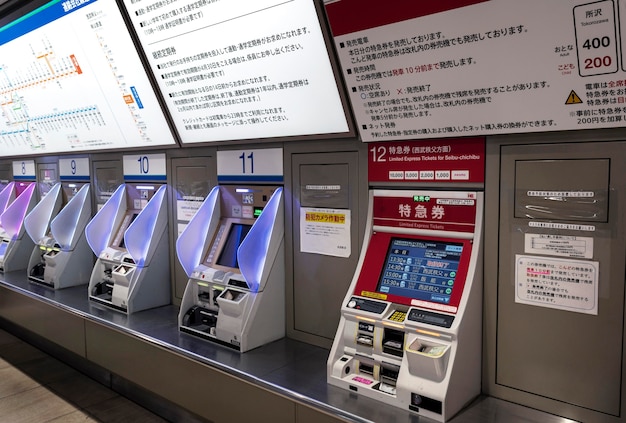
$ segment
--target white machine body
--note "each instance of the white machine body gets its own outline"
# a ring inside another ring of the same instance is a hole
[[[165,199],[167,185],[141,187],[123,183],[89,223],[86,228],[87,239],[97,258],[90,277],[88,291],[90,300],[128,314],[147,309],[170,304],[169,257],[167,207]]]
[[[57,183],[33,209],[25,219],[24,225],[28,234],[35,243],[27,267],[29,280],[55,289],[59,289],[88,283],[93,266],[94,256],[87,243],[84,229],[91,218],[91,199],[89,195],[90,186],[87,182],[67,200],[61,183]]]
[[[177,240],[177,255],[189,278],[182,300],[179,317],[179,327],[181,331],[222,344],[243,352],[283,337],[285,333],[284,256],[284,225],[282,188],[254,186],[245,188],[216,186]]]
[[[36,204],[36,198],[34,190],[36,185],[34,182],[26,183],[21,183],[11,182],[0,193],[0,272],[9,272],[26,269],[30,255],[35,244],[29,236],[25,236],[24,219]],[[17,194],[20,189],[21,193]]]
[[[356,272],[342,306],[340,321],[327,364],[327,381],[331,384],[438,421],[447,421],[480,393],[481,380],[482,274],[481,240],[483,203],[483,193],[454,191],[370,190],[368,227]]]

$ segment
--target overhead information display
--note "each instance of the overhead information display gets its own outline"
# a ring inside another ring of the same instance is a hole
[[[114,0],[94,0],[66,1],[54,0],[0,28],[0,155],[8,156],[125,148],[176,145],[175,138],[169,126],[119,10]]]
[[[498,0],[455,0],[444,2],[422,2],[358,0],[326,0],[325,5],[362,141],[378,141],[485,135],[623,127],[626,120],[626,67],[623,54],[626,32],[619,21],[626,20],[626,1],[574,1],[562,2]]]
[[[183,143],[195,143],[277,137],[294,137],[321,134],[348,134],[350,130],[313,0],[227,0],[187,1],[123,0],[162,91]]]

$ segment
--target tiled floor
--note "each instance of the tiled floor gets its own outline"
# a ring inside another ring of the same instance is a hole
[[[0,329],[0,423],[32,423],[55,422],[71,423],[78,422],[129,422],[138,423],[167,422],[165,420],[52,357]]]

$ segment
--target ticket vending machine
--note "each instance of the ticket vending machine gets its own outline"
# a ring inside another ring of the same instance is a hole
[[[88,292],[90,300],[128,314],[170,303],[168,221],[166,195],[166,185],[125,183],[120,186],[88,224],[85,229],[88,244],[97,257],[89,282]]]
[[[29,236],[25,235],[24,220],[26,215],[32,210],[36,203],[34,192],[36,184],[33,182],[10,182],[0,193],[0,272],[8,272],[26,269],[30,255],[34,246],[33,242]]]
[[[178,258],[189,278],[182,300],[178,322],[181,331],[223,344],[243,352],[283,337],[285,333],[285,301],[284,238],[284,201],[282,188],[275,186],[236,186],[222,185],[214,188],[178,239],[176,244]]]
[[[363,247],[355,275],[342,305],[340,322],[327,363],[327,379],[329,383],[438,421],[446,421],[478,395],[481,388],[481,325],[482,279],[481,236],[484,194],[477,192],[450,191],[370,190],[368,224]]]
[[[93,267],[93,255],[87,243],[84,229],[91,218],[91,201],[89,184],[84,184],[79,188],[78,184],[72,182],[66,186],[58,182],[33,209],[27,216],[24,223],[27,233],[35,243],[27,268],[29,281],[39,283],[57,289],[84,284],[88,283]]]

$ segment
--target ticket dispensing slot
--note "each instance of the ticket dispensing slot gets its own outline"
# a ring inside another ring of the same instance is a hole
[[[167,240],[167,227],[168,223],[165,185],[135,185],[126,183],[120,186],[86,227],[85,232],[89,245],[98,258],[91,273],[88,290],[90,300],[94,302],[128,314],[170,303],[169,260],[169,248]]]
[[[343,303],[339,327],[328,359],[327,378],[329,383],[413,412],[438,421],[446,421],[480,393],[481,321],[482,276],[479,272],[481,252],[482,194],[475,192],[372,190],[370,194],[369,221],[366,239],[353,280]],[[398,210],[412,212],[397,217]],[[429,216],[435,216],[436,222],[429,222]]]
[[[179,329],[183,332],[225,345],[243,352],[284,336],[284,233],[282,188],[269,186],[217,186],[211,192],[177,240],[177,256],[189,279],[184,293],[179,316]]]

